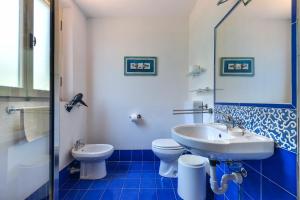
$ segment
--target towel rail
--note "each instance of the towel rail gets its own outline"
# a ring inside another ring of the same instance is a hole
[[[38,108],[36,109],[41,108],[50,108],[46,106],[34,107],[29,107],[17,108],[13,106],[7,106],[5,110],[7,114],[11,114],[15,112],[24,110],[25,109],[31,109]]]
[[[8,108],[7,106],[5,110],[7,114],[12,114],[13,112],[20,111],[23,109],[21,108],[17,108],[10,106],[8,106]]]

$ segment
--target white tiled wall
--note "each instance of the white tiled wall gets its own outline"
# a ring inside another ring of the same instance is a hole
[[[25,138],[24,132],[21,128],[20,123],[20,112],[16,112],[8,115],[5,111],[6,106],[23,107],[46,106],[50,104],[46,101],[43,102],[39,101],[35,102],[31,101],[23,101],[5,102],[5,99],[1,99],[0,106],[0,163],[1,161],[0,170],[0,179],[2,183],[0,186],[0,199],[20,199],[25,198],[32,193],[47,181],[49,177],[49,139],[48,135],[33,142],[28,143]],[[20,187],[17,185],[21,183],[31,183]],[[34,180],[31,179],[35,176]]]

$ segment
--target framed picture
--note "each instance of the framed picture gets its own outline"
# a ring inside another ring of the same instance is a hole
[[[220,75],[223,76],[254,76],[254,63],[255,59],[252,57],[222,57],[221,60],[221,64]]]
[[[131,76],[153,76],[157,75],[157,57],[125,57],[124,60],[124,75]]]

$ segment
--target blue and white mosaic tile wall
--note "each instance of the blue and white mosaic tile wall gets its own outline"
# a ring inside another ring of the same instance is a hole
[[[230,114],[235,120],[240,122],[245,128],[254,132],[260,135],[266,136],[274,139],[278,147],[296,153],[297,147],[297,114],[296,110],[288,109],[274,108],[254,107],[242,106],[220,105],[215,105],[215,113],[222,112],[220,113]],[[216,120],[221,119],[222,115],[216,115]]]
[[[215,111],[232,115],[236,121],[240,121],[244,127],[258,134],[273,138],[277,145],[273,156],[269,159],[254,161],[243,161],[244,166],[248,172],[248,176],[244,180],[243,184],[239,186],[231,182],[228,192],[224,195],[216,195],[215,199],[235,200],[240,199],[282,200],[297,199],[297,170],[296,166],[297,160],[297,117],[296,110],[290,109],[256,107],[224,105],[215,104]],[[221,165],[218,170],[219,178],[228,170],[225,165]],[[222,120],[222,115],[216,115],[214,120]]]

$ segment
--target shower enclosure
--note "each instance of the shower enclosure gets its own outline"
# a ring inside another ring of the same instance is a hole
[[[55,178],[57,178],[56,167],[55,158],[55,145],[56,141],[54,135],[54,88],[53,23],[53,4],[52,0],[0,0],[1,4],[0,11],[0,24],[1,28],[0,35],[0,164],[0,200],[45,199],[52,199],[55,189]]]

